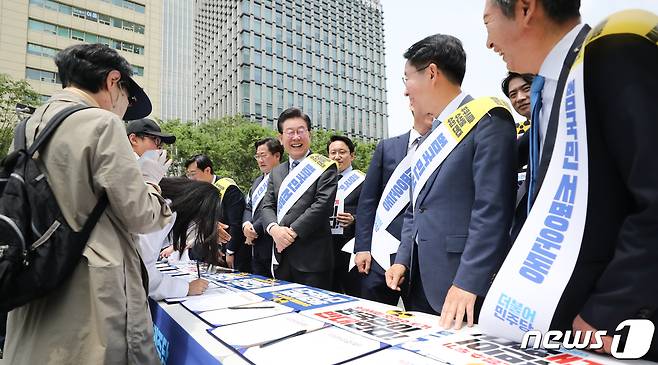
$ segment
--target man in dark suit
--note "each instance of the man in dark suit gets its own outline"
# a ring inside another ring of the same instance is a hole
[[[277,217],[280,189],[289,187],[281,185],[289,173],[301,173],[294,168],[303,163],[310,154],[311,124],[310,118],[298,108],[289,108],[279,116],[277,124],[280,139],[289,157],[289,161],[278,166],[272,170],[266,194],[263,199],[262,218],[267,231],[273,238],[279,264],[274,273],[276,278],[330,290],[334,263],[333,246],[329,221],[332,216],[337,183],[337,169],[335,163],[331,163],[309,186],[279,221]],[[326,157],[314,155],[316,161],[322,161]],[[292,198],[285,196],[286,201]]]
[[[508,111],[495,108],[486,113],[439,166],[432,172],[424,186],[415,186],[419,191],[415,203],[406,210],[401,242],[394,265],[386,272],[387,284],[393,289],[399,290],[400,282],[407,276],[410,280],[409,309],[441,315],[441,325],[450,329],[454,320],[456,328],[460,328],[465,315],[470,326],[475,321],[476,299],[483,299],[493,278],[504,258],[510,245],[509,232],[512,216],[516,178],[515,174],[516,142],[514,121]],[[416,113],[437,116],[435,127],[472,98],[461,91],[460,86],[464,76],[466,55],[459,40],[452,36],[437,34],[426,38],[412,45],[403,55],[407,60],[405,68],[406,92]]]
[[[252,245],[252,269],[254,274],[271,277],[271,262],[273,242],[271,236],[265,233],[261,214],[262,204],[262,199],[265,194],[267,186],[267,181],[273,168],[279,165],[284,152],[283,147],[277,139],[269,137],[255,142],[254,146],[256,151],[254,157],[257,162],[262,175],[260,175],[253,181],[252,186],[246,200],[246,204],[243,216],[243,232],[246,238],[246,244]]]
[[[654,156],[658,126],[658,77],[656,69],[658,57],[655,34],[656,15],[644,13],[655,31],[639,35],[629,33],[607,35],[594,40],[586,46],[583,67],[587,135],[588,185],[587,208],[583,237],[575,268],[555,310],[551,329],[605,330],[610,334],[626,319],[648,319],[658,325],[658,291],[654,283],[658,273],[658,163]],[[488,47],[503,55],[509,69],[537,74],[545,79],[541,95],[542,105],[538,120],[532,120],[533,127],[539,126],[540,155],[536,189],[531,197],[531,202],[540,190],[552,155],[555,143],[560,105],[568,73],[590,27],[580,23],[579,1],[551,2],[544,0],[509,1],[487,0],[483,14],[488,33]],[[646,358],[658,361],[658,332],[654,331],[653,342]],[[610,353],[612,337],[604,336],[604,350]]]
[[[381,265],[372,259],[371,251],[373,246],[379,244],[372,241],[376,211],[386,185],[395,170],[408,153],[413,153],[421,137],[431,129],[432,118],[418,117],[414,113],[414,121],[413,128],[407,133],[380,141],[373,154],[362,189],[357,210],[357,215],[354,250],[356,267],[362,275],[360,282],[360,289],[362,298],[397,306],[400,298],[400,292],[391,289],[386,285],[385,270]],[[400,240],[403,220],[404,208],[394,219],[386,229],[395,239]],[[395,252],[390,256],[389,267],[395,258]]]
[[[359,277],[357,269],[349,270],[351,254],[342,251],[343,246],[355,236],[355,228],[356,212],[363,181],[362,173],[354,170],[352,164],[355,157],[355,145],[348,137],[337,135],[332,135],[329,140],[327,146],[328,157],[338,163],[338,188],[336,200],[342,199],[343,212],[337,212],[334,218],[341,233],[331,233],[334,245],[335,264],[333,282],[333,291],[356,296],[360,295],[359,286]],[[341,196],[341,185],[347,186],[345,179],[350,179],[356,187],[350,185],[349,189],[351,190],[347,196]],[[337,211],[338,205],[333,210]]]
[[[220,183],[226,183],[228,187],[223,193],[221,206],[223,222],[229,226],[228,230],[231,237],[222,247],[222,252],[225,256],[226,263],[229,268],[233,268],[239,271],[247,272],[251,272],[251,248],[244,244],[245,238],[242,231],[242,220],[245,207],[245,200],[244,195],[236,184],[231,180],[224,179],[214,174],[213,166],[211,161],[208,156],[200,154],[192,157],[185,162],[186,174],[191,180],[205,181],[216,185]]]

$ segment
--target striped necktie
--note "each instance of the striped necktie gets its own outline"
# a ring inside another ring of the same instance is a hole
[[[539,166],[540,145],[539,126],[539,116],[542,105],[541,95],[545,80],[543,76],[536,75],[531,86],[531,122],[529,142],[529,166],[530,174],[527,205],[527,211],[529,212],[532,206],[537,188],[537,178]]]

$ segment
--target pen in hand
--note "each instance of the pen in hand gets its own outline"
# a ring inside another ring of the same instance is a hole
[[[201,277],[200,266],[198,261],[196,261],[196,265],[198,277],[200,279]]]

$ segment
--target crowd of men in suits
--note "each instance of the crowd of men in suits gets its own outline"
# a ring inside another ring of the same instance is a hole
[[[255,145],[262,174],[254,181],[247,202],[264,179],[269,179],[263,198],[246,209],[242,221],[245,235],[254,247],[254,272],[393,304],[403,300],[405,308],[441,315],[441,324],[447,328],[476,323],[485,295],[518,235],[542,187],[551,158],[566,78],[590,28],[580,23],[579,1],[520,0],[516,1],[487,0],[483,18],[488,32],[487,46],[502,56],[511,71],[502,84],[503,92],[526,121],[516,126],[509,110],[492,105],[439,164],[432,165],[434,134],[441,125],[475,99],[460,88],[466,71],[466,55],[458,38],[440,33],[417,41],[405,53],[405,90],[415,122],[410,132],[379,141],[364,180],[347,197],[335,195],[350,171],[354,150],[352,141],[345,137],[333,137],[328,146],[329,157],[339,163],[325,167],[316,159],[312,165],[317,173],[308,177],[296,167],[310,156],[311,120],[301,109],[291,108],[282,113],[276,126],[288,160],[278,164],[282,152],[275,140],[260,141]],[[656,135],[658,51],[650,33],[645,37],[613,33],[588,44],[584,78],[589,166],[588,206],[581,246],[573,272],[554,312],[552,329],[605,329],[611,332],[625,318],[657,319],[658,291],[650,278],[656,276],[658,200],[658,169],[649,152]],[[527,164],[528,178],[520,185],[516,173]],[[336,216],[335,199],[344,201],[344,215]],[[338,220],[345,230],[332,236],[332,222]],[[401,208],[390,208],[401,201],[398,189],[408,196]],[[407,156],[408,170],[395,174]],[[605,351],[610,351],[611,338],[605,337]],[[656,356],[656,340],[647,357]],[[517,139],[516,127],[523,132],[531,131]]]
[[[560,138],[561,123],[571,116],[562,95],[572,93],[585,103],[586,137],[587,195],[581,242],[567,242],[580,245],[564,291],[546,294],[559,299],[552,316],[551,328],[563,330],[607,330],[610,334],[625,319],[658,320],[658,265],[658,161],[651,155],[658,132],[657,22],[655,14],[640,15],[651,24],[642,34],[606,30],[606,23],[592,30],[580,21],[580,0],[486,0],[483,19],[488,33],[486,46],[502,56],[510,72],[501,87],[517,112],[526,118],[519,139],[511,111],[496,98],[474,98],[460,88],[466,72],[466,55],[459,39],[445,34],[434,34],[412,44],[404,54],[406,60],[403,80],[414,122],[410,132],[379,141],[365,175],[353,169],[354,143],[345,136],[332,136],[325,151],[311,151],[312,124],[308,115],[294,106],[282,112],[277,121],[278,139],[267,138],[254,142],[255,157],[261,171],[246,196],[230,178],[215,176],[211,160],[200,154],[185,162],[187,177],[216,184],[222,193],[222,232],[227,233],[222,260],[232,268],[396,305],[402,299],[405,309],[440,315],[441,326],[458,328],[476,322],[484,300],[509,254],[519,243],[516,237],[539,223],[531,213],[545,195]],[[132,98],[114,78],[106,80],[108,92]],[[584,68],[582,84],[567,84],[577,66]],[[658,331],[646,357],[658,361]],[[552,213],[571,216],[570,205],[558,205]],[[527,164],[527,176],[520,186],[516,173]],[[612,337],[603,336],[604,351],[611,353]],[[547,262],[529,262],[548,273]],[[637,19],[625,19],[622,23],[634,29]],[[556,255],[545,246],[537,248],[546,255]]]

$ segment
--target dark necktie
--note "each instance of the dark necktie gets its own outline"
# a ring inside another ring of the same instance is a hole
[[[423,136],[418,136],[418,137],[414,139],[408,149],[408,152],[414,150],[416,150],[422,137]]]
[[[294,159],[291,165],[291,170],[295,169],[299,164],[299,161],[295,160]]]
[[[537,75],[534,79],[531,86],[531,122],[529,142],[529,167],[530,173],[528,193],[527,210],[529,212],[532,206],[537,188],[537,178],[539,166],[540,144],[539,128],[540,124],[539,120],[539,116],[542,105],[541,93],[544,85],[545,80],[543,76]]]

